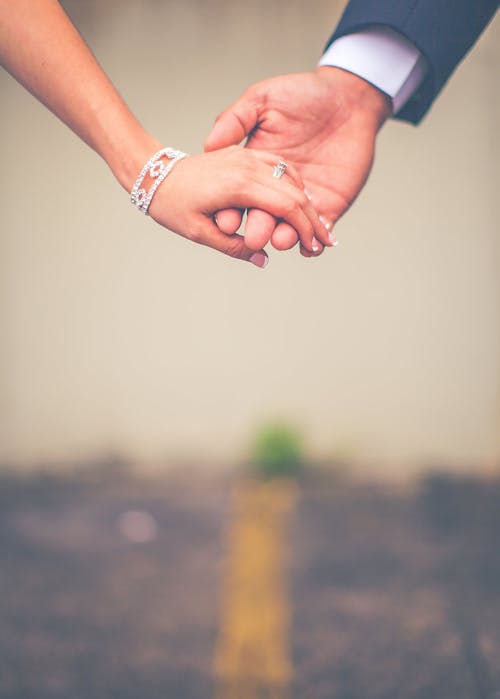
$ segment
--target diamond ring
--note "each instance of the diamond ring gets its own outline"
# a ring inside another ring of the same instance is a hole
[[[287,163],[283,162],[284,161],[279,161],[277,165],[273,168],[273,177],[279,179],[283,176],[288,166]]]

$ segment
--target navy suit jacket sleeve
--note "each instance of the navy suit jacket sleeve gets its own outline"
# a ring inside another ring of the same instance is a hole
[[[327,47],[337,38],[360,30],[369,26],[384,25],[392,28],[409,39],[429,61],[430,72],[418,90],[396,117],[416,124],[420,121],[456,66],[468,51],[497,10],[500,4],[499,0],[350,0],[336,30],[328,42]]]

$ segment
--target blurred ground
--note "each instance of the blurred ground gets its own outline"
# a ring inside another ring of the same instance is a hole
[[[140,479],[109,470],[91,475],[22,477],[3,474],[0,478],[0,693],[1,699],[160,699],[206,699],[217,694],[212,671],[223,599],[227,534],[234,512],[231,497],[234,481],[200,475]],[[288,695],[294,699],[489,699],[500,696],[500,483],[433,476],[412,493],[376,486],[342,483],[319,476],[301,480],[287,531],[289,545],[288,584],[291,621],[289,645],[295,673]]]

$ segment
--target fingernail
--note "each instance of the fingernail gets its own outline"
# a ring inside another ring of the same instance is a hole
[[[306,189],[304,189],[304,192],[309,201],[312,201],[312,196],[308,190]]]
[[[320,249],[318,242],[314,236],[312,239],[312,251],[314,252],[318,252]]]
[[[329,231],[332,227],[332,223],[327,220],[324,216],[320,215],[319,218],[320,220],[323,224],[325,228]]]
[[[256,252],[250,257],[249,261],[254,265],[260,268],[264,268],[267,266],[269,259],[265,253],[261,252]]]
[[[338,245],[338,241],[333,233],[330,233],[328,237],[329,237],[329,240],[332,246],[337,247]]]

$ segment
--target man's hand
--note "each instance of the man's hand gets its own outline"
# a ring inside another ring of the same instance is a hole
[[[274,153],[297,169],[302,178],[315,206],[329,228],[348,210],[364,185],[371,169],[377,132],[391,113],[390,100],[386,95],[359,77],[334,67],[319,67],[315,72],[286,75],[265,80],[252,86],[230,107],[219,116],[205,144],[205,150],[210,151],[238,143],[247,138],[247,146]],[[291,226],[275,219],[264,211],[251,210],[248,215],[245,234],[245,245],[257,251],[270,240],[276,249],[287,250],[297,243],[298,236]],[[232,234],[240,227],[242,212],[237,210],[226,210],[217,213],[217,223],[223,232]],[[301,252],[308,257],[315,254],[301,247]],[[319,253],[324,248],[319,244]]]

